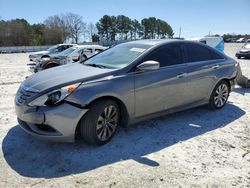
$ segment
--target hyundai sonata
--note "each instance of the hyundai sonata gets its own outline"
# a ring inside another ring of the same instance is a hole
[[[66,65],[43,71],[29,77],[23,82],[17,92],[15,100],[16,112],[20,126],[28,133],[39,138],[56,141],[73,142],[78,134],[88,143],[98,145],[107,143],[114,135],[119,125],[126,126],[150,118],[202,105],[208,104],[213,109],[221,109],[226,103],[230,92],[233,88],[237,71],[237,62],[229,57],[204,44],[189,41],[177,40],[139,40],[118,45],[90,58],[83,63]]]

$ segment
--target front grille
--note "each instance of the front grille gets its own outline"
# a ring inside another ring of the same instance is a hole
[[[30,91],[26,89],[25,89],[22,87],[20,87],[16,95],[16,102],[19,102],[17,103],[22,104],[27,100],[32,97],[36,94],[36,92]]]

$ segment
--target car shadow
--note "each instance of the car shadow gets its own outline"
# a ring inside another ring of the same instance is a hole
[[[244,88],[238,87],[234,89],[233,92],[240,93],[238,94],[245,95],[246,93],[250,93],[250,88]]]
[[[224,126],[229,126],[230,122],[235,121],[246,113],[236,106],[229,103],[222,110],[212,111],[205,107],[201,107],[165,116],[155,119],[143,122],[127,129],[119,129],[112,141],[105,145],[98,147],[88,145],[81,141],[71,144],[53,143],[41,141],[33,138],[27,134],[18,126],[16,126],[10,129],[3,141],[2,146],[3,155],[10,167],[22,176],[36,178],[50,178],[61,177],[73,174],[83,173],[103,166],[130,159],[149,166],[153,168],[161,164],[144,156],[166,148],[179,142],[187,140],[197,136]]]

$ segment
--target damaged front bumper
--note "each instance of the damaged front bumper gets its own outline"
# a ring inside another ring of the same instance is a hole
[[[81,117],[89,110],[80,108],[65,102],[57,106],[49,107],[30,107],[26,105],[22,105],[16,104],[15,107],[17,117],[20,127],[33,136],[40,139],[57,142],[74,142],[75,138],[76,129]]]

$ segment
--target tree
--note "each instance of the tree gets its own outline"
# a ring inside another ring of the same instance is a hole
[[[37,45],[48,45],[62,43],[66,41],[77,43],[83,38],[85,39],[85,34],[88,34],[88,38],[93,42],[97,42],[100,40],[113,40],[118,39],[122,40],[144,38],[148,39],[155,38],[164,38],[168,37],[171,38],[174,34],[172,28],[166,21],[154,17],[144,18],[140,23],[137,19],[132,20],[128,17],[124,15],[113,16],[105,15],[94,25],[93,23],[89,23],[86,30],[86,23],[84,23],[81,16],[71,13],[50,16],[42,23],[30,25],[25,19],[18,19],[6,21],[0,19],[0,46],[5,46]],[[225,38],[233,36],[237,37],[244,36],[244,35],[225,35]],[[249,35],[245,35],[246,38]]]
[[[82,21],[82,16],[76,14],[70,13],[66,13],[68,14],[63,15],[63,20],[66,24],[70,37],[71,38],[73,43],[78,43],[80,39],[81,35],[82,35],[86,28],[86,23]]]
[[[116,18],[116,23],[117,33],[120,34],[120,39],[125,40],[123,39],[127,40],[129,31],[131,30],[131,20],[130,18],[123,15],[118,15]]]
[[[4,21],[0,21],[0,44],[6,46],[12,46],[29,45],[30,35],[30,26],[28,22],[26,20],[22,19],[14,19],[16,20]]]
[[[131,21],[130,34],[130,38],[131,40],[136,39],[139,37],[141,37],[143,35],[142,26],[138,20],[135,19]]]
[[[157,19],[156,30],[157,38],[165,38],[167,37],[172,38],[174,34],[172,29],[170,25],[166,22],[160,19]]]
[[[166,22],[162,20],[158,19],[157,19],[154,17],[150,17],[148,18],[144,18],[141,22],[141,23],[143,27],[143,38],[150,39],[160,38],[164,38],[168,37],[171,38],[174,34],[172,29],[170,25]]]
[[[95,25],[91,22],[92,23],[89,23],[87,27],[87,31],[89,35],[89,37],[92,41],[93,43],[93,35],[95,40],[96,39],[97,29]]]
[[[99,36],[100,35],[94,34],[93,34],[91,38],[92,40],[92,42],[99,42],[100,41]]]
[[[66,20],[65,20],[63,15],[59,16],[60,15],[55,15],[47,18],[44,22],[45,27],[43,32],[45,41],[48,44],[55,44],[62,43],[67,39],[70,37],[70,33]]]
[[[107,40],[115,40],[116,34],[116,18],[117,17],[113,16],[104,15],[96,24],[97,30],[98,28],[98,33],[102,39]]]
[[[35,24],[31,26],[31,36],[30,45],[44,45],[46,44],[45,41],[44,35],[45,25],[43,24]]]

